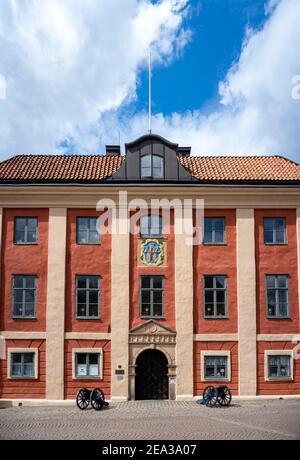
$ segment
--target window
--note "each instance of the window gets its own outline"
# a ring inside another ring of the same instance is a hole
[[[90,378],[100,377],[100,353],[75,353],[75,377],[79,378],[92,377]]]
[[[140,222],[141,222],[140,226],[140,230],[141,236],[146,237],[150,236],[151,237],[162,237],[163,227],[163,220],[162,216],[150,215],[152,216],[142,216]]]
[[[36,244],[38,240],[38,219],[34,217],[15,217],[14,236],[14,244]]]
[[[219,318],[226,317],[227,313],[227,277],[218,275],[214,276],[204,276],[204,317],[209,318]]]
[[[286,242],[286,219],[284,218],[265,218],[264,221],[264,238],[265,244],[285,244]]]
[[[164,176],[164,162],[163,158],[157,155],[153,155],[149,154],[141,157],[141,177],[144,178],[163,178]]]
[[[204,243],[207,244],[224,244],[225,242],[225,219],[223,218],[204,218]]]
[[[10,376],[18,378],[35,378],[35,353],[22,353],[14,352],[10,354]]]
[[[267,317],[274,318],[285,318],[289,317],[289,304],[288,281],[288,275],[266,275],[267,297]]]
[[[98,229],[98,217],[77,217],[77,244],[98,244],[100,241],[100,237]]]
[[[163,311],[164,289],[164,278],[161,276],[141,276],[141,317],[163,317]]]
[[[205,356],[204,359],[204,379],[207,380],[215,380],[228,379],[228,357],[226,356]]]
[[[100,318],[100,276],[76,276],[76,288],[77,310],[77,318]]]
[[[13,317],[18,318],[34,318],[36,315],[36,276],[26,275],[14,275],[13,278]]]
[[[269,355],[268,358],[268,379],[272,380],[272,379],[276,380],[277,379],[286,379],[291,378],[291,355]]]

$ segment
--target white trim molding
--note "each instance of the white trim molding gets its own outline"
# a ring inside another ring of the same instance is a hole
[[[265,381],[272,382],[277,382],[292,381],[294,377],[294,365],[293,354],[293,350],[265,350],[264,355],[264,377]],[[290,366],[291,376],[286,378],[275,378],[273,379],[268,377],[268,357],[271,356],[290,356]]]
[[[230,382],[231,380],[231,352],[227,350],[202,350],[201,353],[200,363],[201,375],[201,381],[204,382],[216,381],[225,382]],[[204,367],[204,361],[205,357],[214,357],[214,356],[218,357],[222,356],[227,357],[227,378],[223,378],[219,379],[218,378],[208,379],[205,378]]]
[[[102,380],[103,378],[103,349],[101,348],[73,348],[72,351],[72,379],[75,380]],[[95,376],[79,377],[76,376],[76,354],[78,354],[79,353],[87,353],[99,354],[99,376]]]
[[[230,341],[237,342],[238,342],[238,334],[233,334],[229,333],[227,334],[194,334],[193,339],[194,341],[211,342],[217,342],[222,341],[227,342],[225,341],[232,342]]]
[[[109,333],[102,333],[82,332],[68,332],[66,333],[65,334],[65,339],[68,340],[111,340],[111,334]]]
[[[40,332],[32,331],[34,332],[22,331],[2,331],[1,333],[0,331],[0,336],[7,340],[45,340],[46,338],[46,332]]]
[[[16,348],[8,348],[7,351],[7,378],[10,380],[18,380],[23,379],[30,380],[34,380],[38,379],[38,377],[39,349],[37,348],[18,348],[14,347]],[[11,355],[14,353],[34,353],[34,376],[32,377],[22,377],[11,376]]]
[[[272,341],[277,342],[286,342],[284,341],[291,342],[296,342],[300,341],[300,334],[258,334],[257,337],[257,341],[261,341],[272,342]]]

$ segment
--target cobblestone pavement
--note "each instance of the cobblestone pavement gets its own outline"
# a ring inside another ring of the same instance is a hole
[[[130,440],[142,439],[169,440],[234,439],[284,439],[289,440],[300,439],[300,400],[265,400],[261,401],[241,401],[233,403],[229,408],[206,408],[194,402],[152,401],[142,401],[113,404],[103,411],[97,412],[92,409],[81,411],[74,407],[21,407],[0,409],[0,439],[67,439]]]

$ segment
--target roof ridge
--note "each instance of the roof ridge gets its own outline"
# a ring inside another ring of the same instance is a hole
[[[192,155],[188,157],[182,157],[185,158],[232,158],[230,159],[239,158],[282,158],[287,160],[298,165],[299,164],[295,162],[282,155],[269,155],[265,154],[261,155],[250,155],[252,154],[244,155],[231,155],[223,154],[221,155]]]

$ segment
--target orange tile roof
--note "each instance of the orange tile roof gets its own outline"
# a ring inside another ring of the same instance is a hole
[[[203,181],[257,181],[300,181],[300,165],[281,156],[192,156],[190,157],[181,157],[180,160],[183,166],[187,168],[196,179]]]
[[[93,183],[105,180],[118,170],[125,159],[125,156],[85,155],[18,155],[0,163],[0,183],[15,182],[30,182],[37,183],[50,182],[55,183],[72,182]],[[300,165],[280,156],[250,156],[246,157],[220,156],[216,157],[208,156],[193,156],[189,157],[179,157],[181,164],[197,179],[202,182],[289,182],[300,182]]]
[[[45,181],[50,182],[63,181],[67,182],[71,181],[86,182],[100,181],[109,177],[120,167],[123,161],[123,157],[117,156],[85,155],[19,155],[0,163],[0,181],[28,181],[41,182]]]

